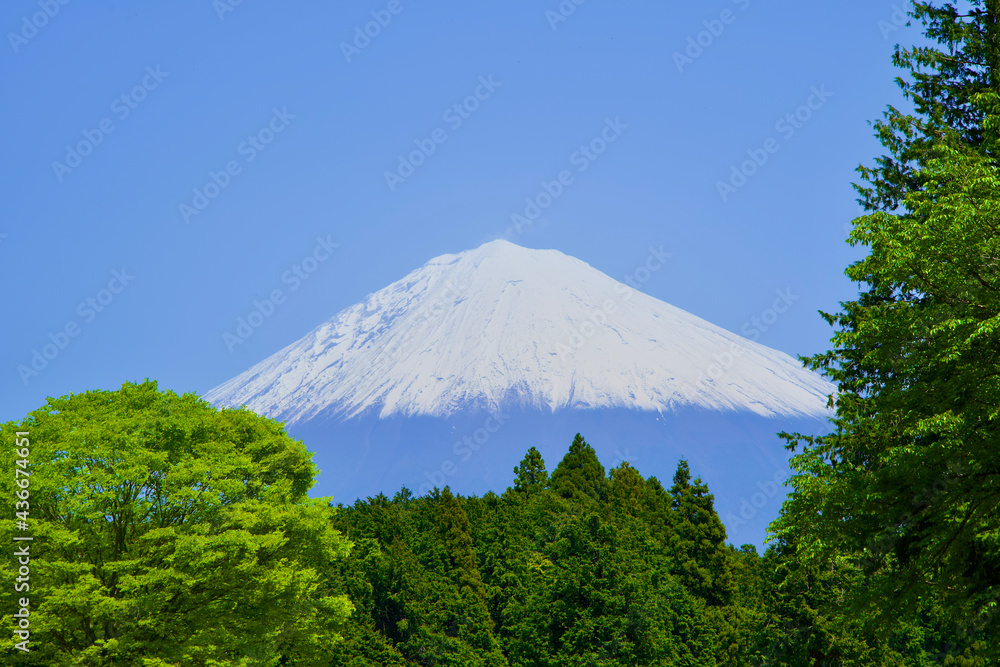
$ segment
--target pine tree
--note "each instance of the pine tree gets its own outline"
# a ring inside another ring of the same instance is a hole
[[[630,465],[627,461],[623,461],[620,465],[609,472],[609,500],[611,505],[615,510],[622,511],[632,516],[637,517],[641,515],[645,507],[649,493],[645,481],[635,468]]]
[[[457,598],[447,605],[450,617],[444,629],[446,635],[457,637],[477,652],[475,657],[460,658],[460,665],[482,665],[486,667],[500,667],[506,663],[493,632],[493,623],[487,607],[487,591],[480,572],[469,520],[459,501],[446,486],[441,492],[436,506],[437,521],[442,534],[445,551],[451,565],[451,574],[459,589]]]
[[[564,498],[588,501],[601,501],[606,497],[607,487],[605,471],[598,458],[594,449],[583,439],[582,435],[577,433],[567,453],[552,474],[550,488]]]
[[[997,18],[1000,14],[1000,0],[971,0],[969,10],[963,13],[953,4],[938,5],[934,2],[913,2],[912,17],[924,25],[926,37],[940,45],[904,48],[897,45],[893,60],[895,66],[909,71],[910,79],[897,78],[896,83],[913,106],[913,113],[906,113],[892,106],[888,107],[883,119],[874,123],[876,135],[890,153],[876,159],[873,167],[860,166],[858,170],[867,185],[855,185],[865,210],[891,212],[897,209],[905,194],[921,188],[920,172],[943,146],[962,147],[996,159],[996,145],[988,139],[985,129],[989,105],[981,96],[1000,91],[1000,29]]]
[[[485,590],[477,562],[477,557],[472,540],[468,518],[458,501],[451,492],[447,485],[441,493],[438,503],[438,521],[443,533],[444,544],[457,584],[462,588],[468,587],[474,595],[485,600]]]
[[[725,528],[714,508],[714,497],[699,477],[692,481],[688,461],[681,459],[678,464],[670,491],[674,521],[671,548],[676,563],[675,572],[685,586],[712,606],[721,606],[728,603],[731,595],[731,584],[725,547],[726,533]]]
[[[517,492],[522,493],[530,496],[539,492],[547,487],[549,483],[549,476],[543,458],[535,447],[531,447],[520,464],[514,468],[515,477],[513,489]]]

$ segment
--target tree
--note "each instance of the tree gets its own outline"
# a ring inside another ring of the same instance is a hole
[[[874,123],[876,134],[889,153],[876,159],[873,167],[860,166],[858,170],[867,185],[855,185],[860,195],[859,201],[866,210],[892,212],[899,206],[905,194],[920,188],[919,171],[925,167],[941,145],[961,146],[996,157],[995,145],[991,148],[985,130],[988,107],[976,101],[985,94],[996,93],[1000,88],[1000,29],[998,22],[1000,0],[971,0],[968,11],[963,13],[953,4],[938,6],[933,2],[913,2],[912,17],[924,24],[926,37],[946,48],[931,45],[904,49],[897,45],[893,60],[896,66],[909,71],[910,79],[897,78],[896,83],[913,106],[913,113],[906,113],[892,106],[888,107],[882,120]]]
[[[531,495],[539,492],[548,486],[549,478],[543,458],[535,447],[531,447],[519,465],[514,468],[515,478],[513,487],[516,492]]]
[[[553,473],[550,483],[550,488],[564,498],[580,500],[600,501],[606,497],[607,483],[605,471],[598,458],[595,451],[584,439],[582,435],[577,433],[568,451]]]
[[[636,469],[631,466],[628,461],[623,461],[620,465],[609,472],[609,501],[614,509],[636,517],[640,516],[644,510],[649,494],[645,481]]]
[[[670,491],[674,521],[671,549],[676,562],[675,572],[688,590],[702,598],[711,606],[721,606],[728,603],[731,593],[731,581],[729,576],[727,552],[725,547],[726,533],[725,528],[714,508],[714,497],[701,479],[697,477],[692,483],[688,461],[681,459],[678,464]]]
[[[512,666],[523,667],[538,665],[604,665],[611,667],[630,665],[654,666],[666,665],[715,666],[712,631],[702,614],[702,605],[667,572],[666,556],[631,516],[623,527],[604,520],[595,512],[564,522],[556,537],[536,558],[528,598],[516,605],[511,620],[508,660]]]
[[[916,118],[891,109],[878,134],[890,154],[879,159],[877,169],[860,169],[869,186],[858,188],[869,214],[855,220],[850,242],[869,247],[869,256],[847,268],[847,275],[868,288],[838,314],[823,317],[836,328],[833,350],[808,361],[837,383],[835,432],[818,439],[788,434],[790,448],[804,447],[794,459],[793,494],[772,530],[809,568],[826,567],[848,556],[866,577],[847,598],[846,614],[876,615],[891,632],[901,611],[909,619],[935,599],[963,629],[964,645],[973,647],[1000,627],[1000,441],[1000,198],[1000,175],[997,171],[1000,28],[1000,1],[973,1],[969,12],[961,15],[954,7],[915,2],[913,15],[926,24],[926,34],[947,48],[914,49],[896,63],[911,68],[914,81],[901,84],[915,102]]]
[[[1,441],[22,446],[0,448],[0,462],[8,472],[20,468],[29,473],[27,521],[30,535],[30,590],[15,595],[12,568],[1,569],[0,605],[11,610],[22,595],[29,598],[31,654],[13,650],[9,626],[0,640],[12,664],[231,665],[258,664],[320,664],[352,608],[346,597],[330,593],[324,570],[347,554],[351,544],[330,526],[334,511],[327,500],[306,498],[316,472],[309,453],[276,423],[243,410],[217,410],[194,395],[159,391],[155,382],[123,385],[119,391],[95,391],[54,399],[22,420],[1,426]],[[14,517],[14,474],[0,476],[0,502],[6,517]],[[5,544],[12,544],[13,521],[4,520],[0,535]]]
[[[460,589],[468,588],[470,593],[484,601],[486,595],[477,561],[477,556],[471,534],[469,521],[457,498],[450,492],[450,488],[446,486],[440,495],[438,503],[438,523],[443,533],[443,544],[447,553],[455,580]]]

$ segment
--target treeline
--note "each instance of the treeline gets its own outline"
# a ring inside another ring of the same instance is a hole
[[[303,443],[290,438],[279,423],[244,410],[216,409],[193,394],[179,396],[148,382],[50,400],[22,420],[0,425],[0,442],[17,442],[17,448],[0,448],[0,467],[27,473],[0,477],[0,510],[19,521],[0,521],[0,543],[31,539],[16,567],[0,567],[0,644],[6,664],[30,667],[133,666],[496,667],[792,667],[995,666],[997,613],[967,614],[949,589],[892,594],[899,568],[873,568],[871,555],[842,550],[829,559],[808,539],[813,516],[788,512],[811,494],[793,493],[778,521],[782,532],[764,554],[729,545],[709,488],[681,460],[669,485],[624,463],[606,473],[591,446],[578,434],[551,475],[537,450],[530,448],[503,494],[457,497],[447,487],[418,498],[405,489],[340,508],[306,494],[317,472]],[[892,558],[905,557],[915,542],[905,533],[924,519],[918,513],[893,540],[883,541]],[[971,578],[990,561],[968,559],[964,572]]]
[[[845,588],[861,584],[859,572],[846,563],[820,572],[797,562],[789,545],[777,544],[760,557],[753,546],[731,547],[707,486],[681,460],[669,487],[624,462],[606,474],[592,447],[578,434],[550,476],[538,451],[531,447],[505,493],[473,497],[454,496],[447,487],[417,499],[405,487],[391,499],[383,495],[340,508],[334,526],[355,544],[350,558],[339,561],[333,578],[355,606],[330,664],[345,667],[392,666],[533,667],[563,665],[639,666],[850,665],[862,666],[943,664],[945,656],[960,657],[959,637],[929,605],[923,621],[880,639],[864,620],[830,615]]]

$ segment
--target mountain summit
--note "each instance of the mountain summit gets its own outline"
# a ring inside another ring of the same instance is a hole
[[[320,418],[348,419],[364,415],[447,417],[458,412],[532,408],[545,410],[620,408],[664,413],[690,407],[716,411],[750,412],[763,416],[821,417],[826,414],[826,400],[834,388],[788,355],[743,338],[615,280],[582,261],[554,250],[532,250],[499,239],[465,252],[443,255],[332,317],[309,334],[208,393],[205,398],[216,404],[239,406],[294,424]]]

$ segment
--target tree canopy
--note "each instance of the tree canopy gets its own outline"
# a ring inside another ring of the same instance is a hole
[[[915,2],[913,13],[935,46],[897,50],[896,63],[909,72],[899,83],[915,107],[910,115],[891,107],[876,132],[888,152],[870,168],[862,167],[861,202],[870,212],[854,221],[849,243],[869,248],[868,256],[849,267],[846,274],[864,287],[858,298],[825,317],[836,328],[832,350],[808,361],[837,384],[835,431],[818,439],[789,435],[791,447],[804,447],[794,461],[793,493],[774,529],[786,553],[795,553],[805,565],[855,569],[857,584],[848,588],[846,613],[878,620],[884,631],[898,630],[906,622],[918,622],[930,607],[951,618],[952,629],[964,637],[956,646],[975,646],[1000,628],[1000,434],[997,417],[1000,412],[1000,175],[997,170],[1000,87],[1000,2],[974,1],[963,14],[954,6]]]
[[[243,410],[218,410],[194,396],[159,392],[155,382],[143,382],[112,391],[94,391],[51,400],[19,422],[2,425],[0,439],[13,444],[16,432],[27,433],[29,470],[30,591],[14,594],[14,569],[0,569],[0,603],[9,611],[22,594],[30,599],[30,653],[14,650],[9,613],[1,642],[12,664],[65,665],[93,664],[154,665],[271,665],[294,659],[296,664],[319,664],[352,609],[345,595],[333,594],[325,575],[332,563],[346,556],[350,545],[332,526],[333,509],[328,500],[306,498],[316,469],[302,444],[288,437],[279,424]],[[14,479],[0,476],[0,495],[6,516],[14,517]],[[6,471],[15,469],[15,450],[4,446],[0,460]],[[15,524],[5,519],[0,539],[11,545]]]

